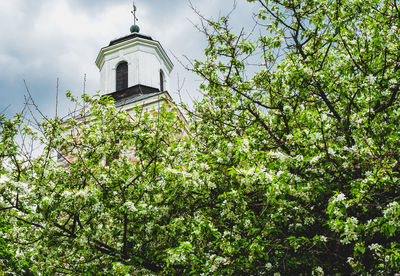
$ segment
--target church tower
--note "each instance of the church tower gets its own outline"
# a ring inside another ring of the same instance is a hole
[[[172,62],[159,42],[146,35],[140,33],[139,27],[135,24],[130,27],[131,34],[111,41],[108,46],[102,48],[99,53],[96,60],[96,64],[100,72],[101,96],[111,96],[115,101],[115,106],[120,109],[129,112],[139,107],[145,112],[153,110],[157,110],[165,103],[174,103],[168,92],[170,79],[170,74],[173,68]],[[57,159],[61,166],[67,166],[76,159],[68,153],[59,153]],[[70,130],[72,138],[79,136],[79,128]],[[126,155],[134,161],[137,159],[131,150]],[[187,121],[178,109],[178,114],[179,120]],[[182,135],[188,133],[186,123],[182,130]],[[136,7],[134,6],[133,12],[136,24]],[[78,119],[83,119],[78,113]],[[103,160],[105,165],[106,160]]]
[[[159,100],[161,96],[171,99],[168,93],[170,78],[170,74],[173,68],[172,62],[159,42],[146,35],[140,33],[139,26],[136,25],[136,6],[132,12],[134,16],[135,24],[130,27],[131,34],[111,41],[108,46],[101,49],[96,60],[96,64],[100,72],[100,81],[101,91],[103,95],[109,95],[114,98],[116,102],[116,106],[128,110],[137,105],[145,105],[149,108],[153,107],[151,101]]]

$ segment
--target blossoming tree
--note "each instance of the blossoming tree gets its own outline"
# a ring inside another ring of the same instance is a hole
[[[152,115],[139,111],[132,117],[114,108],[109,100],[84,97],[91,115],[88,120],[44,120],[41,136],[25,127],[21,134],[36,137],[43,145],[43,153],[33,158],[17,145],[14,138],[20,121],[1,121],[2,137],[0,148],[2,183],[0,187],[0,210],[11,227],[3,236],[15,253],[17,260],[29,262],[32,271],[44,273],[130,274],[217,274],[280,275],[392,274],[400,271],[400,185],[399,120],[400,14],[398,1],[362,0],[323,1],[317,0],[302,1],[250,0],[260,7],[258,19],[260,34],[254,41],[243,33],[235,34],[230,31],[228,17],[213,22],[205,19],[203,26],[209,43],[205,61],[194,61],[192,70],[203,77],[204,98],[189,113],[189,133],[182,138],[183,126],[171,108],[165,108]],[[72,156],[67,166],[61,166],[52,156],[55,151]],[[65,130],[79,127],[79,138],[64,135]],[[132,160],[122,153],[132,150],[138,159]],[[258,65],[249,67],[255,59]]]
[[[12,228],[2,236],[15,253],[15,258],[21,263],[28,263],[32,273],[56,274],[103,273],[126,273],[125,266],[130,271],[162,271],[158,252],[163,252],[171,240],[165,234],[165,228],[174,212],[179,211],[179,203],[162,195],[169,190],[174,192],[168,170],[180,162],[178,153],[184,127],[171,106],[165,106],[151,113],[143,113],[140,107],[130,115],[115,108],[111,99],[85,96],[79,114],[66,120],[54,119],[45,119],[36,131],[22,125],[20,120],[2,122],[2,182],[0,188],[0,210]],[[39,142],[43,146],[32,156],[27,137]],[[79,137],[69,134],[71,129],[79,129]],[[125,153],[134,151],[135,159]],[[14,137],[19,132],[23,138]]]
[[[254,42],[251,35],[235,34],[230,31],[228,18],[224,17],[217,22],[205,20],[203,26],[209,43],[205,61],[195,61],[193,70],[203,78],[204,99],[197,104],[193,113],[197,120],[193,126],[198,161],[192,172],[199,175],[207,188],[207,208],[200,213],[209,220],[209,235],[214,235],[213,246],[197,244],[197,248],[210,248],[214,266],[225,273],[243,271],[251,274],[280,272],[286,275],[309,274],[394,273],[400,271],[400,192],[399,188],[400,166],[399,151],[400,13],[398,1],[299,1],[250,0],[259,6],[257,36]],[[254,69],[254,59],[259,66]]]

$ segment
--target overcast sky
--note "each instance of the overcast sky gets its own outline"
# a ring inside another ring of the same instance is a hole
[[[66,90],[71,90],[74,95],[80,95],[83,90],[84,77],[86,73],[86,92],[92,94],[99,89],[99,72],[95,64],[95,60],[101,47],[107,46],[110,41],[129,34],[129,29],[133,22],[131,0],[0,0],[0,113],[13,114],[21,110],[26,92],[23,80],[25,80],[35,100],[46,114],[51,115],[55,110],[56,84],[58,77],[60,95],[64,95]],[[185,55],[192,59],[201,57],[206,44],[206,38],[197,31],[191,22],[199,22],[198,16],[192,11],[187,0],[135,0],[141,33],[149,35],[160,42],[175,65],[171,78],[170,93],[177,102],[178,75],[181,83],[185,80],[183,91],[198,98],[200,94],[196,91],[201,79],[185,72],[172,55],[181,58]],[[216,18],[220,15],[224,15],[233,8],[233,0],[192,0],[193,5],[208,18]],[[237,8],[232,15],[233,25],[236,29],[253,24],[252,14],[258,10],[257,5],[248,3],[244,0],[237,0]],[[65,114],[67,107],[65,97],[60,96],[60,108]],[[184,95],[184,101],[190,101],[190,96]]]

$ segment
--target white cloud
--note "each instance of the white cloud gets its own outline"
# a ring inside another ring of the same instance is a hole
[[[0,33],[2,34],[0,48],[0,110],[13,101],[21,101],[13,95],[5,94],[4,87],[15,89],[18,93],[22,94],[21,79],[26,79],[35,88],[32,92],[39,103],[43,104],[50,111],[53,107],[46,104],[50,98],[54,98],[54,86],[57,76],[61,81],[60,92],[70,89],[77,94],[82,90],[83,75],[87,73],[87,91],[93,91],[98,89],[99,74],[94,62],[101,47],[107,46],[110,40],[129,34],[129,28],[133,21],[130,11],[130,1],[105,1],[96,2],[95,10],[91,6],[93,1],[57,0],[38,0],[33,2],[24,0],[0,1]],[[194,91],[198,85],[196,81],[197,77],[188,76],[171,55],[170,51],[180,58],[184,55],[192,58],[201,56],[206,43],[204,36],[197,31],[189,21],[198,22],[198,17],[190,8],[187,1],[141,1],[137,0],[136,4],[138,8],[139,25],[143,33],[150,35],[161,43],[176,65],[173,78],[179,73],[181,79],[186,78],[187,90]],[[221,9],[223,14],[230,10],[232,2],[224,0],[199,0],[194,3],[204,15],[217,18]],[[249,13],[248,3],[241,3],[239,13],[244,12]],[[172,84],[172,90],[177,90],[176,78]],[[237,25],[245,25],[249,23],[238,21]]]

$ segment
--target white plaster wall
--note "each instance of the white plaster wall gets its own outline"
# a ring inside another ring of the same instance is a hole
[[[143,43],[136,43],[117,45],[109,49],[105,48],[104,50],[104,63],[101,67],[100,72],[100,80],[101,92],[105,94],[115,92],[116,88],[116,70],[117,66],[120,62],[125,61],[128,63],[128,87],[140,84],[160,89],[160,68],[164,73],[164,90],[169,90],[169,74],[172,68],[169,71],[160,53],[160,47],[154,46],[155,41],[148,44],[141,42]]]
[[[148,112],[154,109],[154,110],[158,110],[164,103],[166,103],[171,100],[167,93],[162,93],[164,94],[157,95],[140,101],[125,105],[121,106],[120,109],[123,110],[127,111],[129,114],[134,115],[135,113],[133,110],[139,107],[143,108],[143,112]]]

